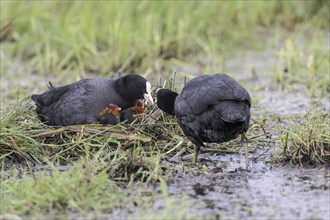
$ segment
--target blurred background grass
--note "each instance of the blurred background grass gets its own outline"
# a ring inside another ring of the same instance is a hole
[[[110,72],[123,71],[135,71],[149,73],[162,70],[163,66],[156,65],[156,60],[168,60],[172,58],[180,60],[186,60],[197,54],[201,55],[218,56],[223,53],[229,53],[242,48],[249,48],[264,47],[261,35],[275,36],[279,34],[279,29],[284,30],[289,33],[301,31],[305,33],[309,31],[320,31],[329,27],[329,1],[205,1],[195,1],[191,2],[179,1],[120,1],[98,2],[60,1],[1,1],[1,75],[15,69],[13,66],[21,65],[30,72],[41,74],[50,73],[59,75],[65,71],[73,72],[81,78],[87,72],[105,75]]]
[[[317,1],[211,1],[111,1],[107,2],[51,1],[1,1],[1,32],[0,37],[1,55],[2,100],[16,100],[45,88],[45,81],[54,80],[60,84],[67,83],[89,76],[113,76],[117,71],[136,72],[157,80],[160,76],[165,77],[181,70],[191,72],[197,66],[195,73],[225,72],[225,63],[229,56],[240,57],[243,50],[276,50],[277,62],[272,68],[275,81],[285,86],[293,82],[301,82],[309,86],[312,95],[324,95],[329,89],[329,43],[329,1]],[[255,62],[264,62],[259,57]],[[307,73],[309,77],[300,77]],[[288,75],[284,70],[290,70]]]

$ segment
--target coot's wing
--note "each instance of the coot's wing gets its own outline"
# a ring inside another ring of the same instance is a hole
[[[205,146],[203,141],[199,135],[199,131],[201,130],[201,126],[200,125],[196,119],[194,115],[181,114],[181,112],[176,112],[176,115],[177,121],[184,133],[186,137],[196,145],[196,146],[203,147]]]
[[[80,99],[70,95],[68,92],[67,94],[47,108],[44,108],[47,114],[51,116],[49,118],[52,125],[67,125],[82,124],[86,124],[95,123],[97,114],[91,114],[92,110],[90,105],[86,105],[86,99]],[[81,91],[85,90],[82,87]],[[79,91],[76,91],[76,95],[77,93]]]
[[[33,94],[31,97],[31,98],[39,107],[42,106],[46,106],[50,105],[55,102],[59,100],[65,93],[69,91],[69,87],[67,86],[61,86],[63,87],[53,88],[49,88],[51,89],[39,95],[37,94]]]
[[[40,95],[33,95],[32,98],[37,104],[37,113],[50,125],[62,125],[83,124],[96,122],[95,116],[97,116],[103,108],[100,104],[100,100],[103,101],[103,96],[106,94],[103,90],[107,89],[103,86],[99,86],[99,83],[95,83],[93,79],[84,79],[74,83],[60,87],[50,87],[50,90]]]
[[[79,87],[89,80],[90,79],[83,79],[79,81],[78,82],[63,86],[57,87],[53,86],[53,85],[50,81],[48,86],[49,90],[39,95],[37,94],[33,94],[31,97],[31,98],[39,107],[43,106],[47,106],[51,105],[56,102],[60,100],[62,96],[63,96],[70,91],[76,88],[77,87]]]
[[[208,108],[213,105],[215,105],[221,101],[230,100],[242,101],[246,102],[251,107],[251,99],[247,91],[237,82],[232,78],[224,74],[216,74],[214,75],[209,75],[199,76],[189,81],[183,89],[180,95],[177,99],[175,103],[175,110],[181,112],[185,112],[188,114],[199,114],[203,112]]]

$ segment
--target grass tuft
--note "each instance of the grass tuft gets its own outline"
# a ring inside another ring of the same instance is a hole
[[[8,158],[13,161],[19,162],[24,161],[36,162],[40,162],[41,158],[40,143],[29,135],[30,132],[38,132],[38,129],[43,129],[46,127],[37,120],[35,116],[30,114],[29,110],[32,106],[26,103],[27,98],[20,101],[14,105],[4,109],[0,110],[1,114],[0,121],[0,155],[0,159]]]
[[[282,131],[283,136],[280,137],[280,142],[281,150],[280,155],[278,159],[281,161],[289,161],[291,165],[295,166],[308,165],[321,164],[325,164],[330,162],[330,142],[329,123],[330,117],[329,113],[323,113],[318,110],[314,108],[306,115],[302,118],[298,119],[290,119],[290,128]]]

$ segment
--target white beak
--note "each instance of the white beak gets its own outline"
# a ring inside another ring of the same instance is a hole
[[[151,85],[148,81],[146,84],[146,89],[147,93],[144,94],[144,97],[148,103],[149,102],[152,106],[154,103],[153,99],[151,95]]]
[[[154,103],[153,99],[151,95],[147,93],[146,94],[145,92],[144,97],[148,103],[149,102],[152,106]]]

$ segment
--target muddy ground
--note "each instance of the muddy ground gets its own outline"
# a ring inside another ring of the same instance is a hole
[[[210,174],[197,175],[186,175],[178,174],[173,182],[169,187],[170,193],[177,194],[188,194],[198,201],[192,211],[198,214],[203,213],[207,216],[218,218],[257,219],[328,219],[330,215],[330,196],[329,186],[330,174],[326,167],[310,168],[293,168],[287,165],[269,165],[265,164],[265,158],[261,158],[251,163],[249,169],[245,169],[244,157],[237,155],[216,156],[208,155],[203,155],[214,162],[208,162],[206,166],[212,167]]]
[[[239,154],[218,155],[207,153],[200,155],[199,164],[195,167],[190,163],[191,157],[166,161],[177,164],[177,170],[174,174],[174,179],[168,184],[168,194],[176,196],[170,202],[160,197],[149,210],[135,210],[133,204],[129,205],[127,209],[115,211],[111,217],[115,219],[136,219],[144,218],[148,220],[148,216],[156,216],[170,203],[175,205],[185,203],[188,211],[184,218],[203,219],[329,219],[330,213],[330,195],[329,184],[330,178],[329,165],[316,167],[300,168],[293,167],[287,164],[271,164],[266,162],[273,158],[273,153],[261,149],[254,153],[250,154],[250,163],[247,169],[243,152]],[[162,194],[159,184],[137,192],[140,195],[152,195],[156,193]],[[158,215],[170,218],[171,213]],[[194,167],[193,171],[188,171],[187,167]],[[173,213],[181,210],[173,208]]]

